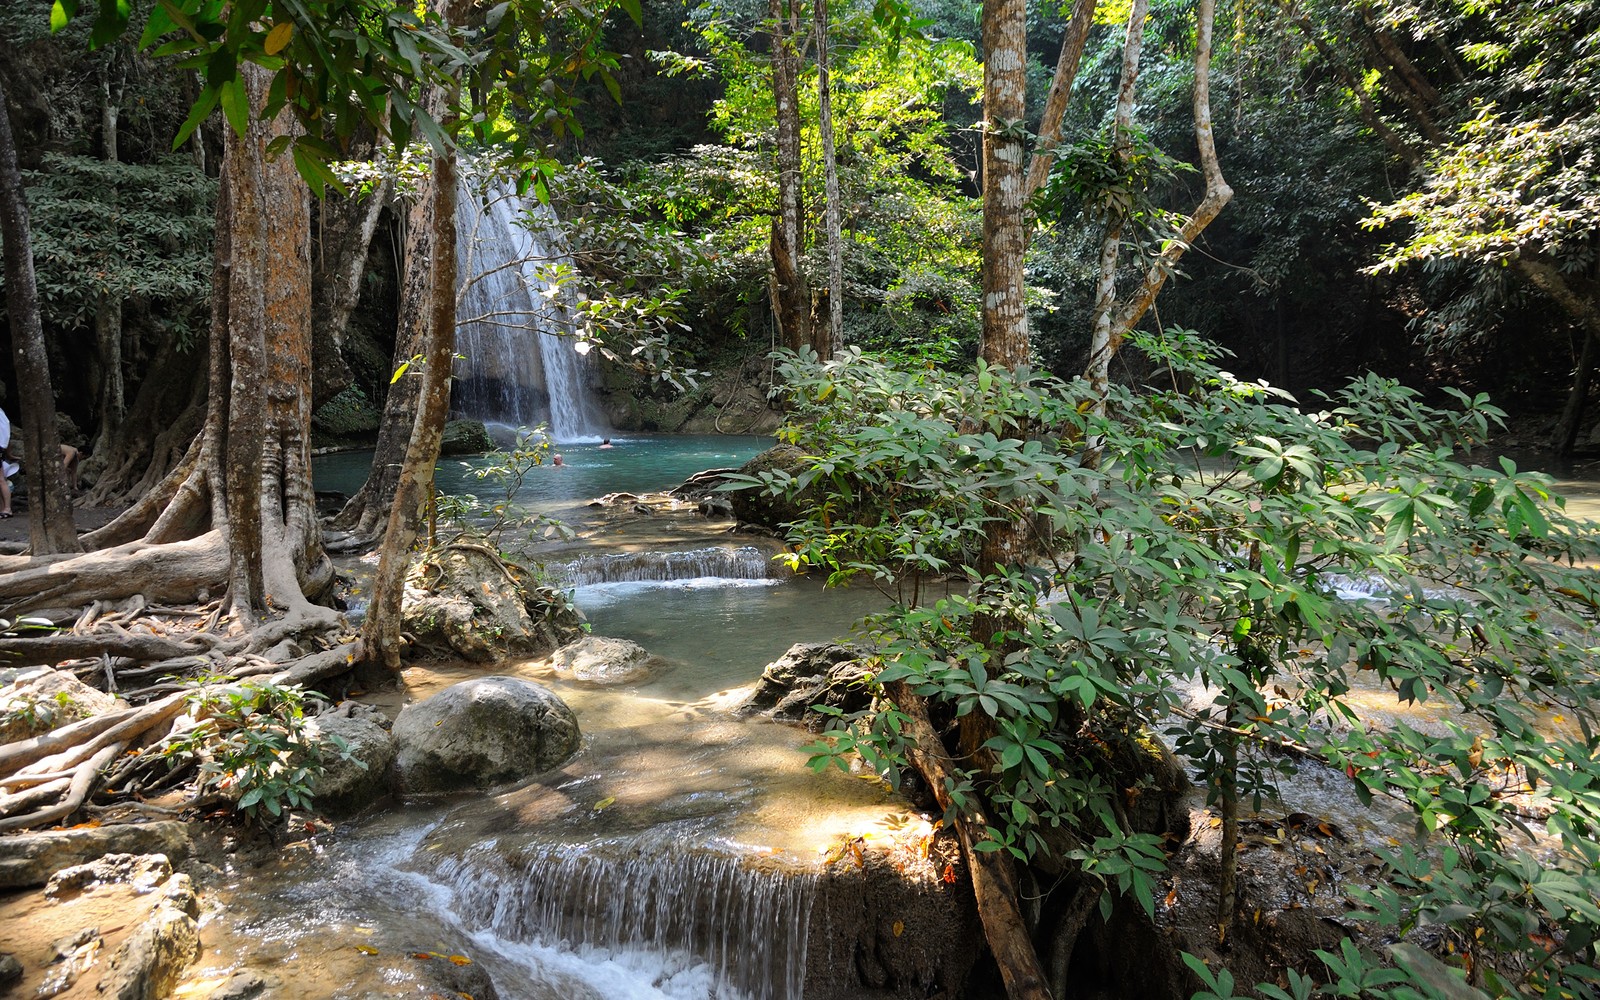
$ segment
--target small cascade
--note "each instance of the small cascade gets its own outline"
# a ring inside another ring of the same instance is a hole
[[[612,583],[677,582],[706,579],[757,581],[786,579],[789,574],[781,565],[773,560],[771,551],[753,546],[744,546],[736,548],[714,547],[678,550],[634,551],[581,556],[569,562],[547,564],[545,570],[563,587],[570,588]]]
[[[802,1000],[810,922],[818,879],[814,873],[759,870],[735,856],[667,849],[646,851],[636,848],[612,858],[585,844],[535,844],[513,857],[490,843],[440,861],[438,876],[451,890],[454,911],[462,920],[504,939],[578,951],[599,949],[611,952],[640,950],[686,954],[705,965],[715,985],[710,995],[725,1000]]]
[[[459,321],[453,406],[467,415],[488,422],[529,427],[547,421],[552,437],[561,442],[599,438],[610,431],[589,387],[585,360],[578,352],[573,332],[573,289],[548,280],[549,269],[563,261],[553,213],[534,199],[519,197],[510,185],[492,182],[486,189],[464,172],[457,204],[457,231],[460,250],[458,311]]]

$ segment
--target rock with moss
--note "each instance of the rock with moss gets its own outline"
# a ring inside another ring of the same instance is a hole
[[[582,634],[583,617],[562,592],[539,584],[526,569],[500,559],[492,550],[480,545],[461,542],[427,554],[415,562],[407,579],[402,608],[405,629],[415,638],[417,651],[425,655],[461,658],[476,662],[489,662],[510,657],[545,655]]]
[[[821,643],[795,643],[777,660],[768,665],[751,694],[733,710],[740,716],[765,714],[779,721],[800,722],[813,731],[820,731],[831,721],[831,717],[813,710],[814,706],[823,705],[848,713],[863,710],[871,706],[869,649],[855,644]]]
[[[381,422],[381,412],[358,385],[351,385],[330,399],[315,411],[312,418],[313,431],[321,438],[337,440],[359,440],[375,435]]]
[[[446,456],[469,455],[481,454],[493,450],[495,446],[494,441],[483,423],[477,420],[462,419],[449,421],[444,428],[440,446],[440,454]]]
[[[757,487],[733,491],[728,494],[735,515],[740,521],[777,530],[791,522],[804,518],[809,507],[821,499],[820,493],[813,487],[793,498],[783,495],[769,495],[764,488]],[[743,476],[759,476],[763,473],[774,472],[797,476],[804,470],[809,457],[802,449],[790,444],[779,444],[754,457],[737,470]]]

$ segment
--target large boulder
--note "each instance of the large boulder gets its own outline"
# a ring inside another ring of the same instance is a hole
[[[585,636],[556,650],[551,659],[552,667],[563,678],[604,686],[632,683],[646,679],[652,673],[649,652],[637,643],[627,640],[596,636]]]
[[[493,551],[479,545],[453,544],[416,562],[407,580],[402,605],[405,627],[424,653],[487,663],[511,657],[544,655],[581,634],[582,617],[561,592],[537,585],[525,571],[500,559]]]
[[[18,672],[14,678],[0,678],[8,684],[0,690],[0,744],[29,739],[70,723],[125,707],[120,700],[85,684],[69,673],[42,668]]]
[[[870,708],[868,649],[856,644],[820,643],[795,643],[781,657],[767,666],[751,694],[734,708],[735,714],[743,716],[765,713],[778,720],[802,723],[814,731],[820,730],[828,720],[825,715],[811,711],[813,705],[823,704],[847,713]]]
[[[577,750],[581,733],[575,715],[561,699],[542,685],[508,676],[491,676],[458,683],[419,703],[406,707],[394,722],[393,733],[398,749],[395,766],[401,788],[412,794],[488,787],[522,779],[555,768]]]
[[[741,521],[774,529],[806,517],[805,511],[821,497],[814,485],[793,499],[783,495],[768,495],[765,489],[760,487],[736,490],[728,493],[735,516]],[[774,472],[797,476],[804,468],[809,456],[802,449],[790,444],[779,444],[756,456],[739,468],[739,473],[746,476],[759,476],[763,473]]]
[[[322,744],[322,770],[309,784],[318,810],[336,816],[350,816],[388,794],[387,778],[398,752],[382,712],[360,703],[348,701],[332,711],[318,716],[307,723],[308,734]],[[346,749],[342,751],[335,739],[343,742]]]
[[[448,421],[444,429],[440,445],[440,455],[449,456],[479,454],[493,450],[495,445],[485,425],[481,421],[466,419]]]

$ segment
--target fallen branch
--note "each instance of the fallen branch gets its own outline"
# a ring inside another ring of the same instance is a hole
[[[159,702],[106,714],[83,720],[31,739],[17,742],[0,747],[0,773],[14,773],[27,766],[55,757],[67,757],[75,750],[83,746],[104,746],[107,739],[116,740],[132,739],[175,714],[184,706],[184,695],[175,694]]]

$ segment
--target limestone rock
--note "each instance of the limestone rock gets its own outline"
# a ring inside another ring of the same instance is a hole
[[[117,1000],[161,1000],[170,994],[184,971],[199,954],[198,905],[189,877],[178,873],[170,877],[161,887],[162,899],[151,915],[138,927],[112,956],[96,988],[100,995]]]
[[[769,496],[761,487],[731,491],[727,495],[736,516],[741,521],[775,529],[804,517],[804,509],[818,498],[817,490],[813,486],[793,500],[783,496]],[[781,471],[797,476],[803,469],[808,456],[803,450],[791,444],[780,444],[752,458],[739,469],[740,475],[757,476],[763,472]]]
[[[865,660],[870,651],[860,645],[829,643],[797,643],[766,668],[752,693],[733,710],[742,716],[766,713],[776,720],[801,722],[814,731],[823,728],[826,718],[810,710],[813,705],[824,704],[848,713],[868,708],[872,699],[866,683],[870,673]]]
[[[493,552],[475,545],[453,545],[416,563],[408,578],[401,608],[406,628],[423,651],[486,663],[509,657],[543,655],[580,634],[582,618],[562,593],[534,585],[519,569],[500,560]]]
[[[398,748],[396,767],[401,787],[412,794],[478,788],[519,780],[558,766],[577,749],[580,736],[577,719],[569,707],[550,690],[538,684],[506,676],[489,676],[454,685],[426,700],[403,709],[392,728]]]
[[[380,712],[355,702],[347,702],[335,710],[318,716],[307,723],[308,733],[323,744],[322,770],[309,784],[318,811],[340,816],[353,815],[388,793],[387,778],[396,756],[395,742]],[[348,746],[349,760],[330,739],[337,737]]]
[[[53,873],[110,854],[163,854],[170,858],[187,857],[193,849],[186,824],[176,821],[163,821],[144,824],[117,824],[93,828],[23,833],[0,838],[0,889],[45,885]]]
[[[22,673],[0,692],[0,744],[27,739],[79,720],[126,707],[119,699],[86,685],[71,674],[44,668],[38,668]]]
[[[22,979],[24,971],[21,965],[13,955],[6,953],[0,953],[0,992],[4,992]]]
[[[595,636],[585,636],[558,649],[552,656],[552,664],[558,673],[565,678],[606,686],[633,683],[647,678],[651,672],[649,652],[637,643],[627,640]]]
[[[62,869],[51,876],[43,893],[50,898],[59,898],[95,885],[112,884],[127,884],[139,892],[149,892],[172,876],[172,868],[169,860],[164,854],[106,854],[95,861]]]

